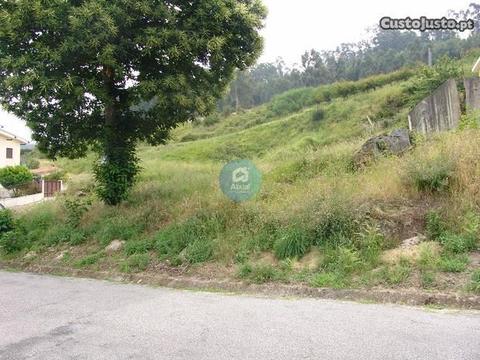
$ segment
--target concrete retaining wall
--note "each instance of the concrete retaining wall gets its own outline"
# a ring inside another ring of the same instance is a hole
[[[477,111],[480,110],[480,77],[474,77],[472,78],[464,78],[465,93],[466,97],[465,99],[466,107],[467,112]]]
[[[431,95],[419,103],[410,113],[408,117],[410,130],[419,132],[425,134],[444,131],[456,128],[459,124],[461,113],[459,96],[455,80],[451,79],[443,84]]]

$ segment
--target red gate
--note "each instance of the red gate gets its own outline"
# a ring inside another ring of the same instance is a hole
[[[56,193],[61,191],[62,187],[62,183],[61,181],[53,180],[44,180],[43,188],[45,197],[53,197]]]

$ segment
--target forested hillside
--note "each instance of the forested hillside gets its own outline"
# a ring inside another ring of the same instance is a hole
[[[370,29],[368,39],[357,43],[345,43],[332,50],[312,49],[299,56],[297,64],[287,64],[279,57],[275,63],[261,63],[247,70],[238,73],[235,81],[231,84],[229,92],[217,105],[220,112],[229,113],[257,106],[270,101],[273,96],[294,88],[312,87],[344,80],[356,80],[377,74],[388,73],[406,67],[427,64],[430,50],[432,61],[436,62],[443,56],[459,59],[470,49],[480,46],[480,36],[478,32],[480,15],[480,6],[472,2],[469,8],[457,11],[451,10],[446,13],[449,18],[464,19],[475,19],[477,26],[475,31],[467,37],[461,33],[453,31],[428,31],[420,33],[412,31],[387,31],[374,27]]]

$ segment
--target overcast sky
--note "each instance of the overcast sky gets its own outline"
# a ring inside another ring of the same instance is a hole
[[[299,63],[301,54],[305,51],[313,48],[319,50],[331,50],[341,43],[355,42],[366,38],[366,28],[378,25],[380,19],[385,16],[397,18],[426,16],[430,18],[439,18],[445,16],[449,9],[459,10],[466,9],[473,0],[399,0],[394,1],[376,0],[341,0],[324,2],[319,0],[263,0],[269,11],[263,35],[265,40],[265,47],[261,62],[274,61],[280,55],[288,64]]]
[[[374,0],[344,0],[324,2],[317,0],[263,0],[269,11],[266,27],[262,32],[265,39],[265,49],[260,61],[274,61],[278,57],[282,57],[288,64],[299,63],[301,54],[306,50],[312,49],[323,50],[333,49],[342,42],[356,42],[366,37],[366,29],[376,25],[383,16],[389,16],[395,18],[426,16],[432,18],[438,18],[446,15],[449,9],[466,9],[472,0],[404,0],[396,1]],[[0,126],[23,137],[30,138],[30,132],[25,126],[23,122],[0,110]]]

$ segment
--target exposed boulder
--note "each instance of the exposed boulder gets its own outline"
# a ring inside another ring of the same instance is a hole
[[[112,254],[118,252],[123,249],[125,242],[125,241],[118,240],[114,240],[105,248],[105,252],[108,254]]]
[[[68,253],[68,251],[66,250],[62,251],[55,257],[56,262],[57,261],[60,261],[64,259]]]
[[[390,135],[382,135],[376,136],[368,140],[354,156],[354,163],[357,168],[364,166],[379,156],[390,155],[399,155],[410,149],[412,145],[409,132],[407,129],[398,129],[393,131]]]
[[[31,251],[27,253],[24,257],[25,260],[29,260],[34,258],[38,255],[37,254],[35,251]]]

